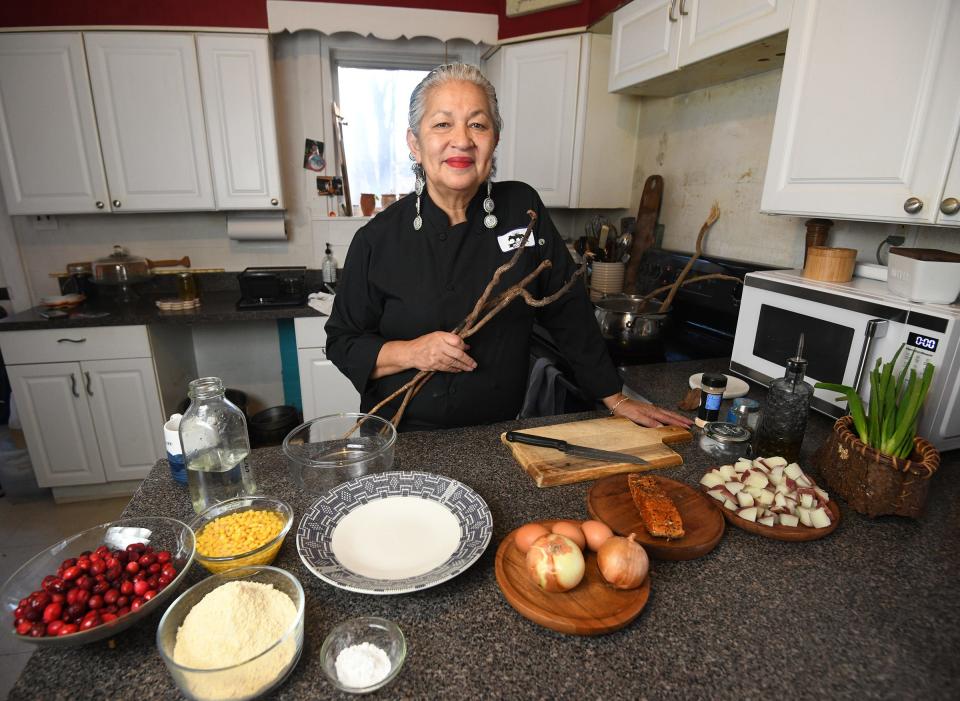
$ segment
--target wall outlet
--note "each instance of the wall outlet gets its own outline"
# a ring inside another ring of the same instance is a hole
[[[35,215],[33,218],[33,226],[35,230],[54,230],[58,229],[58,223],[56,217],[52,215]]]

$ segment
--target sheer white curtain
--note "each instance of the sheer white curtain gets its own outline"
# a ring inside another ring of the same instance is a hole
[[[343,133],[352,199],[358,204],[361,193],[402,195],[413,190],[414,181],[406,143],[407,116],[410,93],[428,72],[423,70],[389,69],[375,69],[338,66],[337,73],[340,112],[346,122]]]

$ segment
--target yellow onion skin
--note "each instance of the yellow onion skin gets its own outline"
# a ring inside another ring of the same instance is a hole
[[[633,589],[639,587],[646,578],[649,571],[649,558],[644,548],[639,544],[635,542],[635,534],[631,533],[628,538],[617,536],[611,537],[604,542],[597,553],[597,561],[600,572],[604,579],[613,587],[619,589]]]
[[[543,590],[549,592],[563,592],[574,588],[582,580],[585,570],[585,562],[579,546],[572,539],[552,532],[534,541],[526,555],[526,565],[531,579]]]

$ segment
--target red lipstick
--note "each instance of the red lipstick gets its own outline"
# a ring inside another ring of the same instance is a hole
[[[451,167],[461,169],[470,167],[474,163],[473,159],[465,157],[453,157],[445,160],[446,164]]]

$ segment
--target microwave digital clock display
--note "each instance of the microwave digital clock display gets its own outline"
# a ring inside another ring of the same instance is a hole
[[[937,349],[939,339],[935,337],[922,335],[912,331],[908,332],[907,341],[907,346],[913,348],[926,350],[935,353]]]

